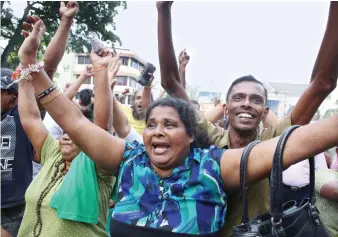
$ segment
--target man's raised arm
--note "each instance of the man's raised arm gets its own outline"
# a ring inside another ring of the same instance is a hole
[[[330,93],[335,89],[337,82],[338,58],[338,2],[331,2],[326,30],[324,36],[313,70],[311,78],[311,82],[308,88],[300,98],[291,114],[291,118],[292,124],[296,124],[303,125],[309,123],[321,104]]]
[[[44,55],[44,68],[48,76],[52,81],[55,72],[63,56],[65,51],[69,33],[74,18],[79,11],[79,7],[77,1],[69,1],[66,6],[64,2],[61,2],[59,12],[61,16],[61,23],[54,36],[48,45],[48,46]]]
[[[171,26],[171,6],[173,2],[165,1],[161,2],[157,2],[158,18],[158,44],[159,58],[161,78],[161,86],[165,89],[167,93],[176,97],[184,100],[189,101],[188,95],[187,95],[183,86],[181,85],[180,80],[178,68],[172,39]]]

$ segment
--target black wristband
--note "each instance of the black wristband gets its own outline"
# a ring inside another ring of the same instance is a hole
[[[44,97],[48,95],[58,87],[55,85],[54,85],[52,86],[51,87],[47,89],[43,92],[38,95],[38,99],[42,99]]]

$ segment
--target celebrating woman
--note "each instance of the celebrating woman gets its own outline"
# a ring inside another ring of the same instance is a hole
[[[106,171],[104,166],[94,164],[87,155],[81,151],[66,133],[62,135],[59,141],[54,139],[48,132],[41,119],[34,94],[34,90],[30,81],[19,81],[19,108],[20,118],[24,129],[34,147],[37,161],[42,164],[42,169],[28,188],[25,196],[26,200],[26,207],[25,212],[18,236],[26,237],[31,236],[108,236],[105,228],[108,212],[108,205],[112,192],[115,179],[110,170]],[[95,90],[97,94],[94,115],[94,123],[103,129],[110,130],[111,103],[105,99],[110,96],[109,84],[106,70],[94,71],[95,83]],[[117,73],[119,59],[114,57],[105,49],[98,54],[91,54],[92,60],[99,60],[103,58],[110,64],[111,71]],[[78,110],[78,106],[69,101]],[[56,90],[54,86],[50,91]],[[46,93],[39,96],[44,97]]]
[[[112,136],[94,124],[90,123],[72,103],[55,89],[40,100],[53,118],[69,135],[76,144],[101,168],[117,176],[117,197],[111,223],[111,236],[189,236],[193,235],[217,236],[225,220],[227,205],[227,193],[239,188],[240,160],[243,149],[233,149],[225,150],[212,147],[208,150],[202,150],[194,147],[194,136],[196,127],[195,112],[189,104],[178,99],[168,98],[157,101],[148,109],[146,117],[146,127],[143,133],[144,145],[130,144],[121,139]],[[284,168],[308,158],[333,146],[338,143],[338,115],[325,121],[298,128],[289,138],[285,148],[283,162]],[[37,65],[36,52],[44,25],[42,21],[37,21],[30,36],[26,38],[19,51],[19,56],[21,64],[32,77],[32,84],[37,94],[43,93],[53,86],[43,69],[35,70],[30,69]],[[250,153],[247,170],[247,186],[269,176],[272,165],[272,161],[278,138],[259,143]],[[107,62],[102,58],[93,59],[94,70],[107,70]]]

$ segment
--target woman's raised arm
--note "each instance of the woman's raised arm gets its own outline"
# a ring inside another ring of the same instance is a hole
[[[112,136],[102,129],[92,123],[82,115],[81,111],[67,98],[64,96],[56,89],[44,97],[40,100],[46,109],[53,118],[60,126],[85,153],[94,160],[95,163],[106,170],[112,170],[113,174],[117,174],[118,169],[125,147],[125,141]],[[40,19],[34,26],[32,31],[22,44],[19,51],[19,58],[23,68],[27,68],[29,65],[36,64],[37,60],[37,50],[45,29],[43,22]],[[53,86],[51,81],[43,69],[40,69],[40,72],[31,72],[33,86],[37,95],[47,90]],[[110,58],[102,57],[98,56],[93,63],[95,67],[94,70],[107,70],[107,68]]]
[[[19,88],[18,109],[21,123],[24,129],[24,130],[33,146],[37,156],[34,156],[34,160],[40,164],[40,158],[41,150],[46,139],[48,135],[48,131],[43,122],[41,116],[34,94],[34,89],[30,81],[20,81],[19,84]]]

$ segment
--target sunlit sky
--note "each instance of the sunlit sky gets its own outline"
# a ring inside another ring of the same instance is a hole
[[[187,80],[188,84],[199,87],[200,90],[211,90],[217,92],[223,92],[231,82],[238,77],[251,74],[261,81],[272,82],[309,83],[312,68],[324,33],[328,12],[329,2],[252,2],[186,1],[174,2],[172,9],[172,22],[175,51],[177,55],[185,47],[191,55],[191,60],[187,67]],[[132,1],[128,3],[128,8],[120,13],[115,19],[116,25],[116,32],[120,37],[123,43],[122,48],[127,48],[135,52],[142,58],[154,64],[158,69],[155,75],[159,79],[159,71],[157,41],[157,10],[155,2]],[[17,16],[22,15],[25,2],[12,2],[11,6]]]

